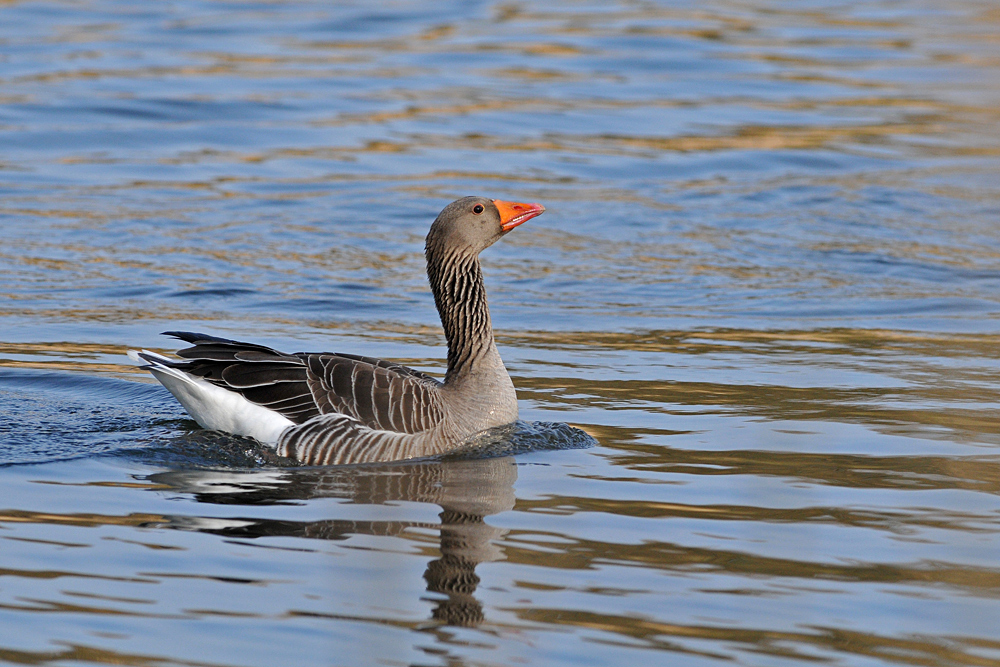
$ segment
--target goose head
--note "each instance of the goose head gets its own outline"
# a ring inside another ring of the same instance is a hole
[[[511,202],[471,196],[456,200],[443,209],[434,222],[427,236],[426,251],[429,256],[436,250],[450,250],[473,255],[477,255],[519,225],[544,212],[545,208],[541,204]]]

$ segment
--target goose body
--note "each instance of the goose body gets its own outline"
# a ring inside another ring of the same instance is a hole
[[[176,398],[202,427],[254,438],[275,448],[278,454],[312,465],[382,462],[446,453],[480,431],[516,421],[518,413],[515,391],[495,344],[478,255],[513,228],[545,211],[543,206],[465,196],[446,207],[431,226],[425,245],[428,277],[448,344],[448,368],[443,382],[397,363],[357,355],[334,353],[285,353],[260,345],[189,332],[165,332],[190,344],[173,359],[148,351],[129,351],[129,356],[144,365]]]

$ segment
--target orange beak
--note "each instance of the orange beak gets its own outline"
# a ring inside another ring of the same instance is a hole
[[[542,214],[545,210],[544,206],[536,203],[518,203],[499,200],[492,200],[500,213],[502,229],[505,233],[530,219]]]

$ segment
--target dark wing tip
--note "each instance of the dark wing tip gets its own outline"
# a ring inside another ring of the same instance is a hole
[[[201,333],[178,331],[164,331],[161,335],[169,336],[186,342],[192,344],[206,343],[210,342],[215,343],[234,344],[238,344],[237,341],[232,340]]]

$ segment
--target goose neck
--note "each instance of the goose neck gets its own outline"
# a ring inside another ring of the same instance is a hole
[[[480,263],[477,255],[467,252],[438,253],[429,250],[427,254],[428,276],[448,345],[448,366],[445,384],[453,384],[474,373],[477,367],[491,360],[497,354]]]

